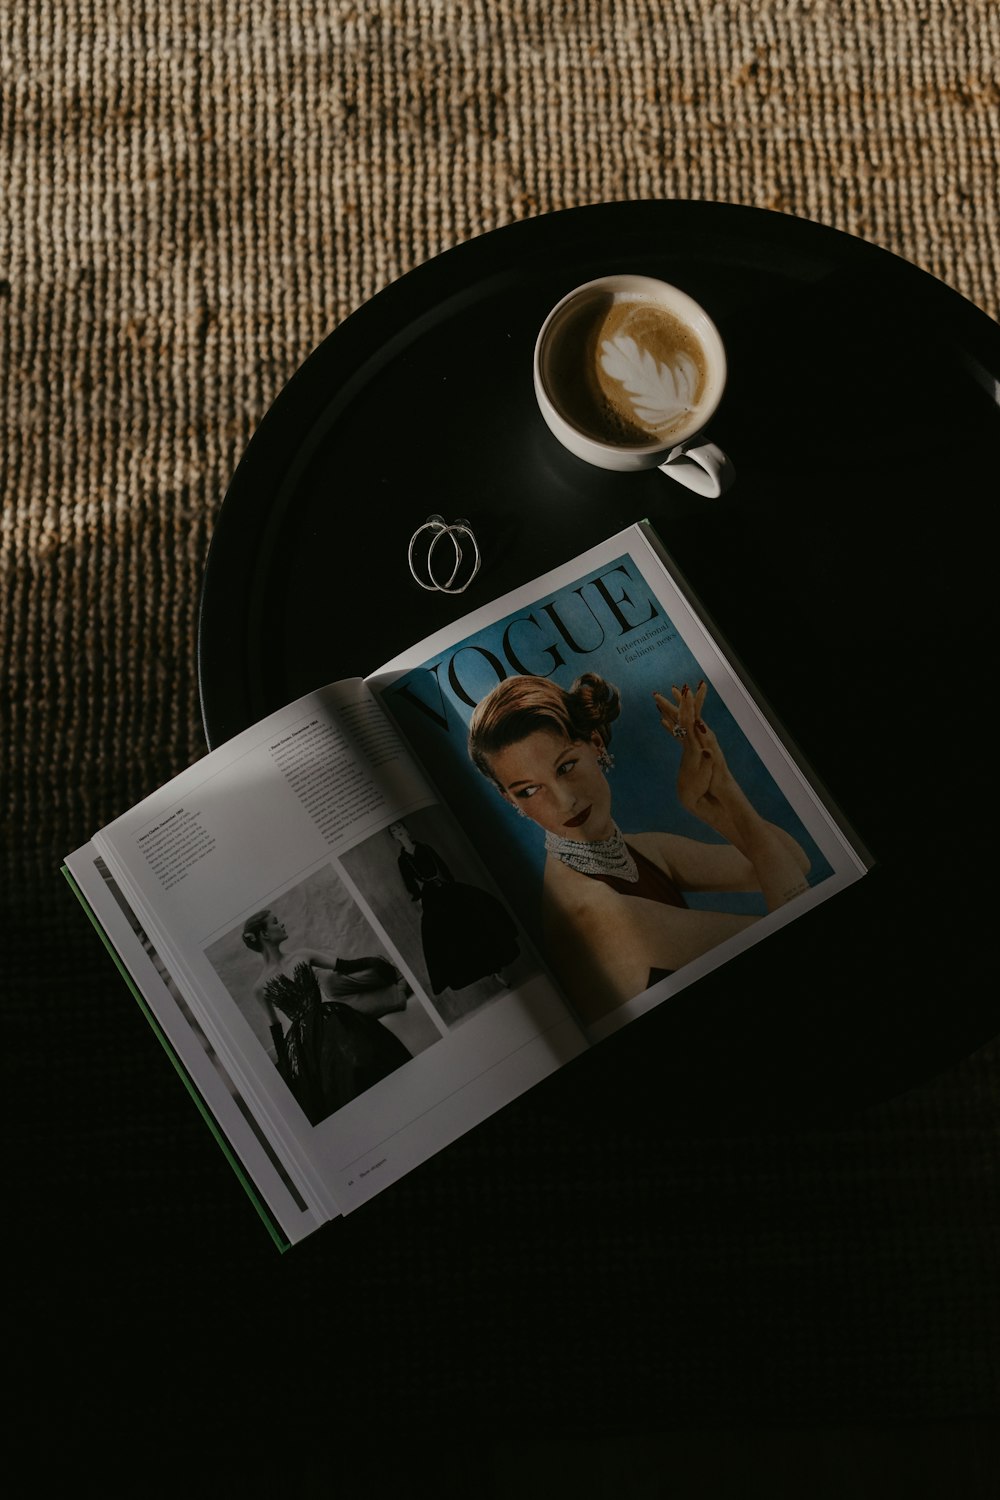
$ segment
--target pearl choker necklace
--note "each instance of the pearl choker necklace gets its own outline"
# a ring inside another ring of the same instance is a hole
[[[611,836],[605,839],[592,841],[574,840],[546,831],[545,848],[567,866],[587,876],[604,875],[623,879],[633,884],[639,879],[638,869],[620,829],[615,825]]]

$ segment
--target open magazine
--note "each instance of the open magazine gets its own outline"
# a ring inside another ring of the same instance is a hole
[[[216,749],[103,829],[66,859],[65,871],[281,1247],[363,1203],[566,1063],[859,878],[872,861],[709,624],[649,523],[643,521],[409,649],[368,677],[339,681],[296,700]]]

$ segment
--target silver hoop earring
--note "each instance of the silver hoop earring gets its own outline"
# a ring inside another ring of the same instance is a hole
[[[469,522],[463,517],[448,524],[440,514],[433,514],[415,530],[409,542],[407,558],[411,575],[422,589],[453,594],[464,592],[476,577],[481,567],[481,556],[478,544]],[[438,547],[446,537],[453,551],[442,558],[438,553]],[[419,539],[426,533],[430,533],[425,552]],[[451,570],[447,577],[442,577],[451,561]],[[435,573],[435,559],[439,570]]]

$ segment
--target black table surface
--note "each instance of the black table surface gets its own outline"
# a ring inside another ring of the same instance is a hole
[[[645,201],[575,208],[511,225],[451,249],[385,288],[330,333],[282,390],[240,460],[219,515],[206,565],[199,626],[200,689],[207,740],[214,746],[289,699],[341,676],[368,674],[405,646],[644,516],[651,520],[786,727],[873,854],[875,867],[857,884],[619,1034],[551,1082],[560,1105],[600,1096],[604,1110],[646,1113],[659,1131],[738,1119],[818,1119],[889,1097],[944,1070],[1000,1031],[1000,1003],[986,951],[989,932],[987,726],[994,669],[987,609],[993,595],[989,524],[1000,472],[1000,326],[942,282],[886,250],[807,220],[723,203]],[[735,460],[737,483],[718,501],[694,496],[656,471],[626,476],[593,469],[563,450],[545,428],[532,396],[531,353],[546,310],[573,285],[613,270],[652,274],[680,284],[707,307],[727,343],[730,382],[710,432]],[[410,534],[432,512],[471,520],[484,560],[474,585],[458,598],[427,593],[411,579],[405,557]]]

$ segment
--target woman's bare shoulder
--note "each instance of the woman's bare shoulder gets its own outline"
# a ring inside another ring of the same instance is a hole
[[[666,872],[671,874],[674,857],[692,842],[682,836],[662,831],[648,831],[640,833],[630,833],[625,835],[627,843]]]
[[[648,831],[637,833],[628,833],[624,835],[626,843],[651,859],[656,856],[665,840],[669,840],[671,836],[658,831]]]

